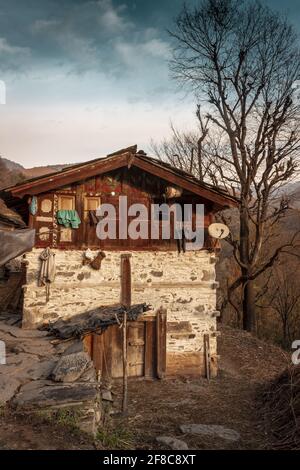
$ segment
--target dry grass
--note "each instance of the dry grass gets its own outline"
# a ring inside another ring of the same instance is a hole
[[[261,396],[262,411],[264,416],[265,425],[270,435],[271,448],[284,450],[289,449],[300,450],[300,365],[289,367],[280,375],[263,389]]]

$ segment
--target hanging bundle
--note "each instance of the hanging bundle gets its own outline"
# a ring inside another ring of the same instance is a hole
[[[45,286],[46,294],[46,302],[48,302],[50,297],[50,285],[54,282],[56,269],[55,264],[55,253],[48,248],[46,248],[40,255],[41,264],[41,268],[39,278],[39,286]]]
[[[91,261],[90,265],[93,269],[98,270],[100,270],[101,266],[101,264],[102,260],[106,257],[105,253],[102,251],[100,251],[95,258]]]

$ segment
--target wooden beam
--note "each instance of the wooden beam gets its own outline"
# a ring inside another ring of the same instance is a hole
[[[108,159],[99,160],[98,162],[90,163],[81,167],[63,171],[50,176],[45,176],[35,181],[29,181],[11,188],[5,190],[17,197],[22,197],[27,194],[33,195],[52,190],[79,181],[84,180],[93,176],[98,175],[126,166],[131,154],[127,153],[126,154],[115,157]]]
[[[184,176],[182,177],[173,173],[172,171],[156,165],[150,161],[148,163],[144,160],[139,158],[135,158],[132,165],[137,167],[145,171],[172,183],[194,193],[219,205],[222,207],[226,206],[232,206],[234,207],[238,205],[238,203],[229,197],[224,196],[214,191],[204,187],[197,183],[198,182],[188,181]]]
[[[218,208],[226,206],[236,207],[239,203],[234,198],[228,197],[208,188],[193,180],[189,180],[188,176],[176,174],[176,170],[165,168],[161,165],[152,161],[129,152],[101,159],[73,168],[67,169],[52,175],[44,176],[33,181],[29,181],[19,185],[4,190],[9,192],[16,197],[22,197],[27,194],[34,195],[52,190],[76,182],[82,181],[96,175],[103,174],[125,166],[129,168],[135,166],[151,174],[183,188],[208,200],[213,202]]]

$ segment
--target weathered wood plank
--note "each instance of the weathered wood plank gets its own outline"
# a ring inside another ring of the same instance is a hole
[[[157,374],[158,378],[163,379],[166,374],[166,342],[167,320],[167,310],[161,307],[157,313],[157,331],[156,329],[157,335]]]

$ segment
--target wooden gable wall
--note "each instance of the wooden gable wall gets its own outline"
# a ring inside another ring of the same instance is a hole
[[[82,249],[89,248],[93,249],[126,250],[177,250],[177,240],[117,240],[99,240],[96,235],[96,226],[90,223],[87,211],[88,201],[93,205],[99,200],[101,204],[110,203],[115,206],[118,220],[118,212],[119,196],[126,195],[128,199],[128,206],[134,203],[141,203],[146,205],[149,215],[151,203],[164,203],[163,195],[168,184],[166,181],[142,171],[134,167],[130,169],[126,167],[106,174],[93,177],[47,193],[42,193],[37,196],[37,214],[29,216],[29,226],[36,229],[37,233],[36,242],[36,247],[55,247],[65,249]],[[66,229],[57,224],[56,214],[62,200],[64,204],[63,208],[76,209],[81,220],[81,224],[78,229]],[[212,206],[211,202],[184,191],[182,197],[169,202],[193,203],[191,204],[201,203],[205,204],[205,224],[206,228],[212,221]],[[207,236],[205,247],[210,247],[210,241]],[[127,221],[130,222],[130,216]]]

